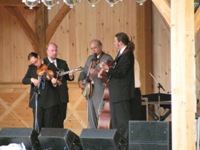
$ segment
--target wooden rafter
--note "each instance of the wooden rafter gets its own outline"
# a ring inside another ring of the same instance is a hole
[[[32,29],[21,13],[17,7],[12,7],[6,6],[5,8],[14,16],[15,16],[18,22],[21,26],[24,31],[28,37],[30,41],[31,42],[34,49],[37,53],[40,53],[39,49],[38,51],[39,40],[37,36]]]
[[[38,10],[37,8],[36,15],[36,32],[37,36],[39,39],[39,46],[38,46],[41,52],[41,57],[45,57],[46,53],[46,29],[48,25],[48,11],[46,7],[47,6],[41,5],[41,6]]]
[[[156,7],[162,15],[165,20],[167,23],[170,28],[171,16],[171,12],[169,4],[167,0],[152,0],[152,1]]]
[[[48,26],[46,30],[46,43],[48,43],[52,37],[53,35],[60,23],[69,11],[71,10],[70,7],[64,4],[63,5],[61,9],[60,9],[54,18]]]

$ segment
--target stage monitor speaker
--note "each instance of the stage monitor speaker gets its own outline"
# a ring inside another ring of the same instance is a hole
[[[171,122],[152,121],[129,121],[129,150],[151,150],[149,149],[158,150],[171,150]]]
[[[80,136],[80,140],[83,148],[83,150],[126,150],[127,144],[127,142],[123,136],[115,129],[83,129]]]
[[[19,144],[23,143],[27,150],[41,150],[41,147],[38,138],[38,132],[31,128],[3,128],[0,132],[0,145],[9,145],[10,143],[14,143]]]
[[[46,150],[82,150],[82,148],[79,137],[74,133],[71,130],[58,128],[42,128],[42,129],[38,137],[39,140],[42,147],[42,149]]]

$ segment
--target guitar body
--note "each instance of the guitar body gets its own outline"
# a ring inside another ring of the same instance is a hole
[[[85,87],[83,91],[82,92],[83,96],[88,97],[86,96],[90,96],[91,97],[93,89],[92,90],[93,86],[92,88],[92,83],[90,82],[86,82],[86,80],[82,81],[85,83]]]

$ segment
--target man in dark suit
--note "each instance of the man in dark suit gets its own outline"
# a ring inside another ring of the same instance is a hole
[[[30,92],[30,98],[29,107],[33,108],[34,120],[34,128],[39,132],[40,132],[42,127],[50,127],[48,128],[55,127],[54,122],[56,117],[57,111],[57,97],[56,88],[54,87],[57,83],[57,79],[47,75],[48,73],[44,71],[45,68],[49,69],[55,73],[55,71],[51,70],[54,66],[49,64],[48,68],[43,63],[43,61],[37,53],[32,52],[28,55],[28,59],[30,63],[28,70],[22,81],[23,84],[29,84],[31,85]]]
[[[101,65],[101,68],[106,72],[109,77],[108,88],[109,86],[110,100],[110,105],[111,113],[112,127],[117,129],[125,138],[128,138],[128,122],[131,118],[130,109],[130,101],[134,96],[135,85],[134,80],[134,56],[133,52],[134,48],[134,44],[125,33],[121,32],[116,34],[114,40],[114,44],[118,53],[117,57],[114,61],[112,66],[105,65]],[[101,77],[101,71],[98,76]]]
[[[64,126],[64,121],[66,117],[67,109],[67,104],[69,101],[68,88],[67,84],[67,80],[69,81],[73,81],[74,79],[74,75],[73,71],[70,71],[69,74],[63,75],[63,76],[59,78],[60,82],[56,87],[57,88],[58,96],[58,112],[57,119],[58,119],[56,123],[56,127],[61,128],[65,127]],[[69,71],[69,68],[67,62],[64,60],[57,58],[58,46],[54,43],[50,43],[47,47],[46,53],[47,51],[47,56],[44,60],[44,63],[50,64],[48,63],[54,64],[54,68],[58,71]]]

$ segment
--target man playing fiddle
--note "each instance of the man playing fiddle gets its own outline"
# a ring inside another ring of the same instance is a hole
[[[57,112],[57,93],[55,89],[57,87],[55,86],[57,83],[57,79],[52,76],[55,74],[55,70],[51,70],[53,64],[49,64],[47,67],[43,62],[43,61],[37,53],[33,52],[30,52],[28,56],[28,60],[30,64],[26,73],[22,81],[23,84],[29,84],[31,85],[30,90],[30,96],[29,107],[32,108],[34,117],[34,128],[39,132],[40,132],[42,127],[46,127],[50,128],[55,127],[54,124]],[[54,74],[49,74],[49,71],[52,73]],[[41,68],[44,67],[46,68]]]

